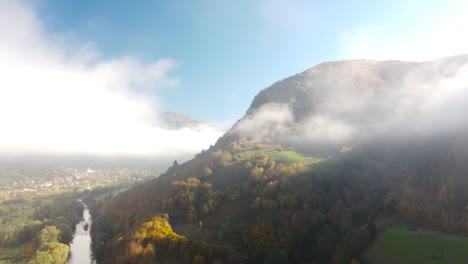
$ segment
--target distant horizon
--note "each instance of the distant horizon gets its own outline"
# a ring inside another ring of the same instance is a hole
[[[164,171],[171,166],[175,159],[181,164],[190,159],[195,155],[188,154],[171,157],[166,157],[143,155],[138,156],[132,155],[110,156],[87,154],[23,154],[21,155],[0,155],[0,168],[44,168],[42,167],[51,168],[64,167],[86,169],[86,168],[97,169],[127,168],[159,170]]]

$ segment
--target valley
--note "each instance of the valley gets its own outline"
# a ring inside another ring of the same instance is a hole
[[[468,126],[426,133],[424,114],[413,124],[406,124],[406,120],[389,121],[387,116],[394,106],[376,105],[372,101],[386,97],[406,99],[399,81],[410,75],[424,84],[438,82],[445,76],[431,76],[447,65],[457,67],[468,62],[468,57],[445,58],[432,66],[426,63],[358,61],[328,62],[276,83],[258,94],[244,116],[213,145],[180,164],[176,161],[164,173],[138,169],[2,168],[0,237],[2,242],[0,263],[62,263],[69,255],[69,246],[76,226],[82,227],[83,200],[93,220],[85,239],[91,239],[92,259],[97,263],[314,263],[353,264],[362,263],[462,263],[468,259],[465,248],[468,231],[467,194],[464,190],[468,160]],[[199,126],[199,122],[180,114],[168,113],[164,118],[175,118],[169,129],[185,129],[183,125]],[[345,91],[345,99],[361,104],[355,110],[333,103],[340,91]],[[335,78],[350,67],[357,69],[349,81],[358,85],[350,87]],[[385,90],[368,75],[385,79]],[[405,110],[410,115],[416,110],[411,107]],[[399,67],[405,68],[408,72],[398,71]]]
[[[468,38],[466,33],[468,1],[368,1],[281,0],[201,1],[167,0],[115,1],[0,0],[0,264],[468,264]]]
[[[140,183],[158,176],[157,172],[147,170],[123,169],[84,169],[62,168],[47,169],[41,168],[34,169],[30,168],[6,168],[1,170],[5,180],[12,181],[11,185],[3,185],[0,194],[0,212],[2,221],[0,223],[0,263],[31,263],[36,255],[34,247],[37,249],[36,238],[43,227],[50,226],[58,227],[60,235],[56,240],[66,245],[71,242],[75,228],[82,215],[83,207],[76,199],[94,197],[101,202]],[[66,207],[75,208],[70,213]],[[68,253],[66,253],[65,260],[67,259]]]

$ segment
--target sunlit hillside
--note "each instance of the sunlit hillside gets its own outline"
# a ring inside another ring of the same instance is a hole
[[[345,62],[326,63],[334,67],[323,72],[323,64],[273,85],[259,94],[245,116],[211,148],[198,154],[194,159],[183,164],[174,163],[160,178],[121,194],[103,205],[98,215],[95,245],[105,245],[95,249],[97,259],[103,263],[125,262],[136,263],[146,257],[130,248],[151,246],[155,253],[151,257],[165,261],[172,261],[183,256],[186,262],[203,260],[209,262],[240,263],[279,261],[283,263],[311,262],[322,263],[348,263],[365,259],[361,254],[370,246],[380,231],[400,223],[457,234],[466,234],[466,195],[461,186],[468,184],[464,176],[468,147],[465,143],[467,127],[449,127],[429,133],[425,130],[403,125],[412,121],[395,122],[394,106],[402,104],[409,99],[424,101],[427,95],[417,93],[428,82],[434,85],[428,93],[437,92],[446,78],[452,78],[457,71],[445,72],[440,63],[370,62]],[[167,214],[167,218],[175,233],[187,240],[160,243],[131,238],[131,234],[138,231],[141,225],[161,213]],[[323,123],[307,124],[317,116],[340,122],[358,132],[341,141],[330,141],[314,146],[314,128],[332,130],[335,126]],[[341,113],[346,105],[333,106],[335,96],[344,94],[348,96],[337,101],[348,99],[360,106]],[[357,68],[348,73],[351,85],[336,86],[345,68],[349,68],[350,64]],[[466,61],[464,56],[441,60],[458,68]],[[384,97],[395,98],[394,105],[374,105],[375,101]],[[419,79],[421,86],[405,86],[409,77]],[[376,84],[374,74],[361,74],[378,69],[380,82]],[[352,122],[355,115],[362,116],[363,110],[370,118]],[[380,127],[395,129],[394,133],[383,133]],[[425,114],[418,112],[420,118],[413,123],[424,122]],[[215,254],[210,248],[223,249],[223,255]],[[317,104],[313,103],[316,92],[322,96]],[[313,82],[303,77],[308,73],[312,74]],[[417,109],[407,108],[405,113],[416,113]],[[309,96],[297,96],[298,91],[306,92]],[[414,89],[415,97],[411,98],[409,89]],[[330,84],[334,91],[326,89]]]

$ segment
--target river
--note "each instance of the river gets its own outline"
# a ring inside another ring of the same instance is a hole
[[[84,207],[83,220],[77,224],[72,242],[70,244],[70,257],[68,263],[71,264],[94,264],[94,261],[92,261],[91,240],[90,229],[92,221],[91,216],[87,207],[83,202]],[[85,225],[87,224],[89,225],[86,231],[85,229]]]

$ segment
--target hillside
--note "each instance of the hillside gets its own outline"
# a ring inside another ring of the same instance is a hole
[[[259,93],[244,117],[211,148],[198,154],[194,159],[180,165],[176,163],[159,178],[121,194],[102,205],[93,228],[93,249],[98,263],[140,263],[163,262],[212,263],[358,263],[362,252],[372,243],[378,232],[396,221],[443,231],[462,234],[468,233],[467,196],[464,190],[468,183],[465,173],[468,169],[468,129],[458,117],[461,108],[445,108],[445,103],[432,108],[430,102],[436,92],[449,91],[450,85],[468,61],[468,56],[458,56],[430,62],[370,61],[327,62],[279,82]],[[434,114],[441,108],[451,116]],[[428,121],[438,122],[435,126]]]

